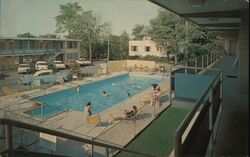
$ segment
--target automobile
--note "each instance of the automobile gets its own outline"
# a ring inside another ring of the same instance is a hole
[[[64,69],[66,68],[66,65],[61,61],[53,61],[54,65],[55,65],[56,69],[61,69],[59,70]]]
[[[29,64],[25,63],[20,64],[18,66],[18,71],[17,69],[18,73],[18,74],[27,73],[31,72],[30,71],[30,67]]]
[[[92,62],[88,60],[85,58],[79,58],[79,59],[75,61],[77,63],[82,66],[87,65],[92,65]]]
[[[48,64],[44,61],[37,61],[35,65],[35,68],[37,71],[42,70],[47,70],[48,68]]]
[[[50,83],[54,82],[55,83],[62,83],[69,80],[70,78],[69,72],[68,70],[64,70],[57,72],[53,72],[53,70],[46,69],[48,70],[44,70],[36,71],[32,76],[31,74],[25,75],[22,76],[18,82],[20,84],[31,84],[35,82],[46,83]]]

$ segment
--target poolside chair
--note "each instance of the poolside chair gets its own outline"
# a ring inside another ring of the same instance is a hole
[[[143,109],[141,108],[137,110],[136,114],[130,117],[127,117],[126,114],[111,114],[108,118],[108,123],[113,123],[113,121],[118,120],[134,120],[138,119],[139,116],[143,113]]]
[[[98,125],[99,126],[101,121],[100,120],[100,116],[98,115],[92,115],[87,117],[87,121],[88,125]]]
[[[152,101],[152,95],[150,94],[146,94],[148,95],[141,96],[140,99],[144,104],[150,104]]]

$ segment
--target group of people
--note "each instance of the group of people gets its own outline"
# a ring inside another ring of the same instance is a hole
[[[110,118],[112,122],[114,120],[112,119],[121,118],[128,118],[132,117],[136,115],[138,111],[137,106],[133,105],[135,106],[132,106],[132,110],[128,110],[126,109],[123,114],[111,114],[109,120]],[[162,93],[161,86],[160,88],[159,84],[152,84],[153,88],[153,94],[155,102],[155,104],[153,105],[160,106],[160,97]],[[84,107],[84,111],[87,116],[91,116],[92,114],[92,107],[91,102],[88,102]],[[102,92],[103,97],[104,96],[109,96],[109,95],[104,89]],[[78,86],[77,90],[79,93],[80,89],[80,86]],[[130,98],[130,93],[128,93],[127,94]]]

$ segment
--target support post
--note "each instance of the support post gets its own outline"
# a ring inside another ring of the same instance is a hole
[[[6,144],[8,152],[8,157],[13,157],[14,153],[13,155],[13,141],[12,130],[12,126],[8,125],[6,127],[5,125],[5,130]]]
[[[195,74],[197,74],[197,62],[198,58],[195,58]]]
[[[169,85],[169,103],[172,104],[172,66],[170,66],[170,70],[168,71],[170,71],[169,76],[170,81],[168,82],[170,82]]]
[[[186,67],[188,67],[188,61],[186,61]],[[185,74],[187,74],[187,69],[185,67]]]
[[[209,111],[209,130],[211,130],[212,142],[214,142],[215,138],[214,140],[215,135],[214,137],[213,122],[213,87],[211,87],[209,94],[209,100],[210,104]]]
[[[105,153],[105,157],[109,157],[109,148],[106,148]]]

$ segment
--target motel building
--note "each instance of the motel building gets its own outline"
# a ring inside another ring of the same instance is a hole
[[[79,58],[80,52],[80,40],[73,39],[69,39],[37,38],[30,38],[8,37],[0,37],[0,69],[2,70],[15,68],[17,65],[25,61],[30,62],[28,63],[39,61],[37,60],[42,60],[47,61],[52,59],[57,60],[63,61],[66,64]]]
[[[149,55],[152,56],[162,57],[166,57],[166,53],[163,48],[158,47],[156,43],[149,37],[145,37],[141,40],[130,40],[129,43],[129,55],[132,56],[141,56],[141,57]]]

